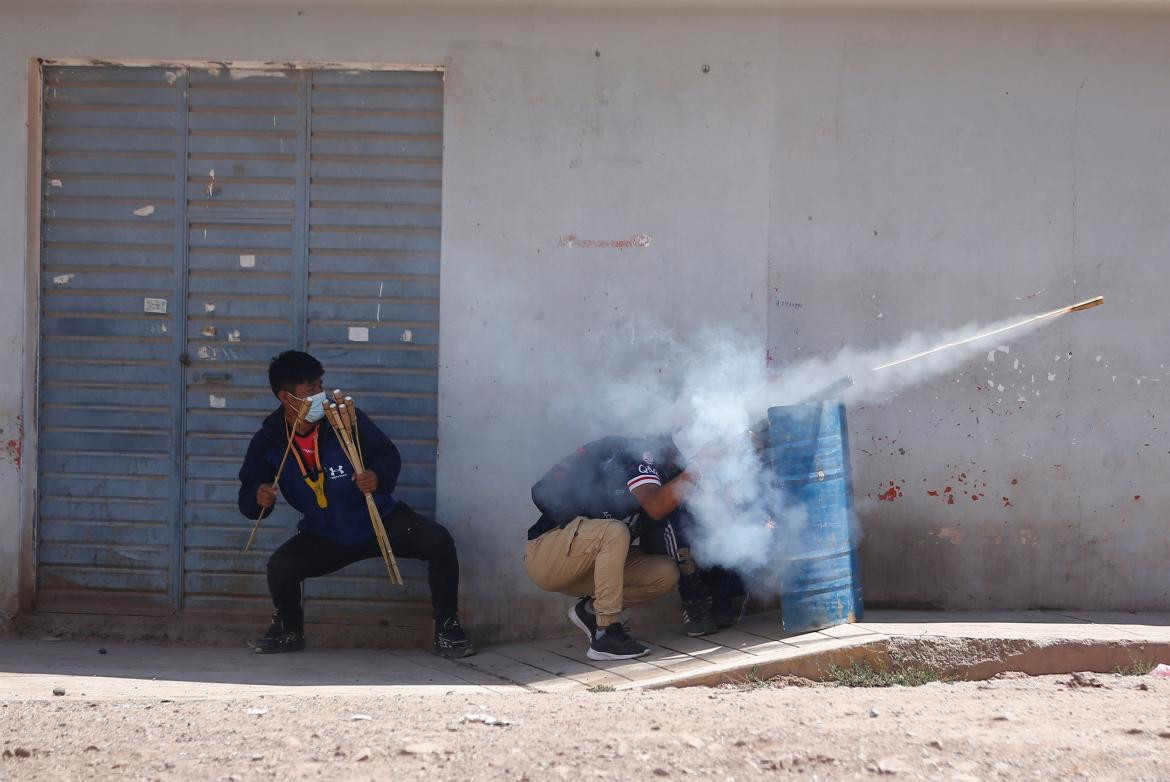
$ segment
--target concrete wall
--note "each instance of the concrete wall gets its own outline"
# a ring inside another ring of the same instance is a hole
[[[1040,309],[1104,292],[1108,306],[1037,333],[989,366],[978,360],[952,376],[851,413],[859,496],[874,495],[891,480],[905,485],[900,501],[863,503],[866,590],[870,600],[928,602],[955,607],[1155,607],[1170,589],[1170,536],[1158,513],[1170,445],[1160,427],[1168,324],[1157,305],[1167,287],[1157,260],[1167,232],[1170,113],[1165,76],[1170,16],[992,12],[731,10],[445,10],[440,6],[351,7],[103,4],[0,3],[0,197],[0,362],[27,370],[0,376],[0,428],[20,446],[19,425],[34,388],[24,300],[37,281],[25,275],[28,58],[438,62],[447,68],[440,409],[439,515],[462,547],[466,616],[483,638],[561,630],[561,600],[536,593],[522,572],[523,531],[535,517],[526,490],[544,468],[585,436],[590,423],[565,415],[556,373],[567,353],[601,383],[633,359],[628,332],[635,321],[684,330],[721,323],[753,335],[762,362],[769,349],[777,362],[850,344],[869,346],[904,333]],[[26,437],[23,469],[11,454],[0,463],[0,611],[15,611],[23,525],[22,490],[35,467]],[[946,505],[930,495],[962,474],[986,497]],[[605,243],[648,234],[651,244],[622,248],[563,243],[567,234]],[[1009,390],[990,393],[984,380],[992,369]]]
[[[887,19],[811,18],[783,37],[778,71],[801,75],[778,80],[773,156],[770,339],[778,359],[835,349],[849,339],[878,345],[908,331],[1034,312],[1104,293],[1105,307],[1059,321],[1010,345],[1011,353],[982,356],[958,372],[852,414],[858,499],[875,498],[895,481],[901,498],[865,505],[864,571],[869,598],[971,608],[1032,607],[1155,608],[1167,604],[1170,543],[1164,513],[1170,446],[1166,423],[1170,323],[1164,311],[1170,206],[1170,84],[1162,75],[1170,64],[1166,17],[978,15],[969,18],[896,15]],[[942,492],[949,484],[957,500],[948,506]]]

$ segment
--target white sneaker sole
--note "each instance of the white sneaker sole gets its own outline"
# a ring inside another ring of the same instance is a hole
[[[586,635],[587,640],[591,643],[593,639],[593,635],[591,631],[580,618],[577,614],[576,609],[576,602],[570,607],[567,615],[570,621]]]
[[[623,660],[639,658],[644,656],[650,653],[650,649],[645,649],[639,653],[629,654],[617,654],[597,651],[590,647],[587,651],[587,657],[593,660],[602,661]]]

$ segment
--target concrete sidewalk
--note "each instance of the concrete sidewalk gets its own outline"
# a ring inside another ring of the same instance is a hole
[[[1044,612],[967,613],[872,611],[858,623],[795,636],[785,635],[773,614],[750,616],[732,629],[701,638],[690,638],[671,628],[637,636],[654,647],[650,655],[635,661],[599,662],[586,659],[584,636],[488,647],[477,656],[458,661],[443,660],[421,651],[312,649],[295,655],[258,656],[241,647],[130,644],[93,641],[0,640],[0,700],[53,699],[53,688],[64,688],[67,699],[103,700],[255,697],[259,695],[442,694],[467,691],[489,695],[525,692],[574,692],[596,687],[623,689],[709,684],[785,674],[818,677],[831,665],[845,666],[864,658],[888,665],[900,649],[927,647],[968,650],[962,655],[941,655],[942,664],[962,658],[962,677],[983,678],[1008,669],[1034,674],[1089,670],[1106,672],[1136,661],[1170,661],[1170,613]]]

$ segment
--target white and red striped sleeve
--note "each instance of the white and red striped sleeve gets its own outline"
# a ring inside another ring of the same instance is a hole
[[[661,486],[661,480],[654,465],[642,461],[638,466],[636,471],[627,481],[627,487],[631,492],[638,487],[647,486]]]

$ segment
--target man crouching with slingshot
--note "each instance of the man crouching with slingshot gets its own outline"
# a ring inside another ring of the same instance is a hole
[[[327,575],[361,559],[385,558],[393,580],[401,584],[393,554],[428,562],[434,622],[434,652],[445,657],[464,657],[475,653],[457,618],[459,566],[453,538],[443,526],[422,516],[392,495],[401,467],[400,453],[388,437],[361,411],[328,402],[321,383],[325,368],[311,355],[297,351],[285,351],[271,361],[268,372],[271,389],[282,405],[266,419],[251,441],[240,474],[239,510],[256,524],[275,506],[277,485],[288,503],[302,514],[296,533],[273,553],[267,564],[267,582],[276,610],[267,633],[253,644],[257,653],[295,652],[305,648],[301,588],[304,579]],[[321,426],[329,405],[330,426]],[[372,524],[379,516],[384,533]]]

